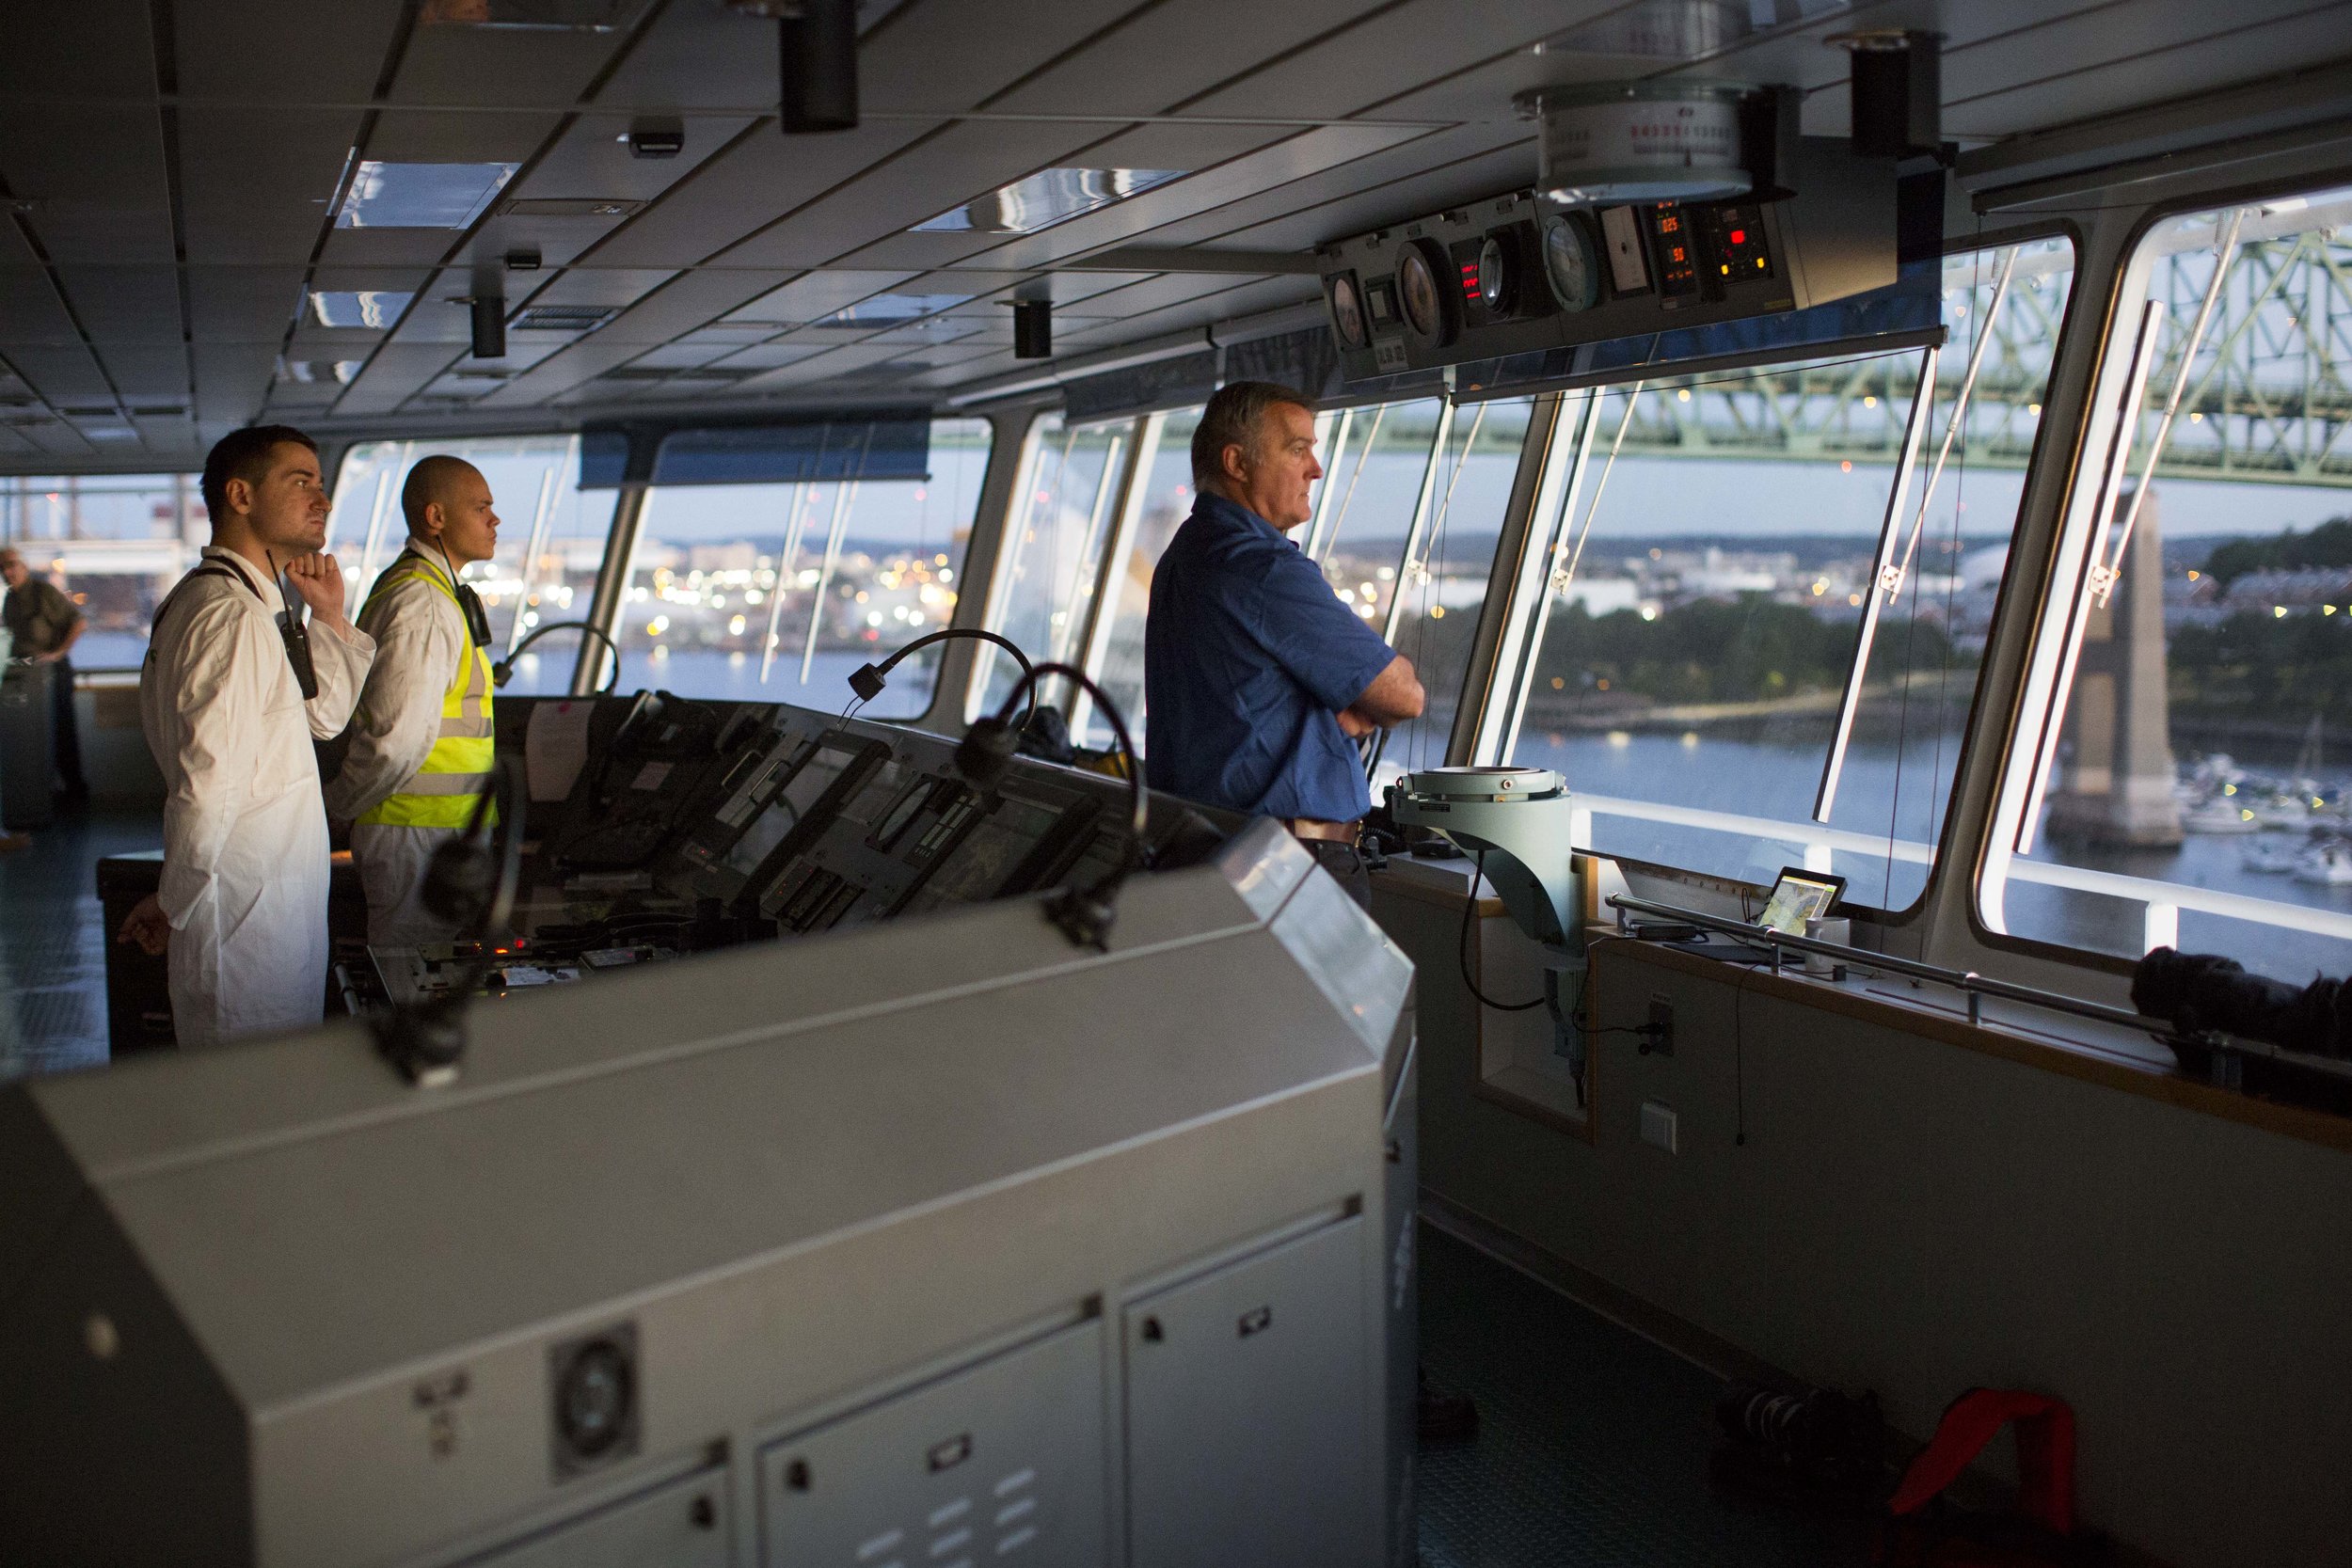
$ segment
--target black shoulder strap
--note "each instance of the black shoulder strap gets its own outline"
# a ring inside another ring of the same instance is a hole
[[[151,644],[166,615],[187,583],[199,577],[226,578],[236,581],[260,599],[259,590],[242,573],[209,560],[205,564],[192,571],[169,593],[159,606],[151,624]]]

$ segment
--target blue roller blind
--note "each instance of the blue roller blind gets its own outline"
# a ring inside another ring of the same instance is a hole
[[[691,428],[672,431],[662,440],[654,466],[653,482],[660,486],[826,482],[850,479],[918,481],[928,479],[930,421],[927,414],[805,423]]]
[[[590,428],[581,434],[580,487],[612,488],[626,482],[646,482],[664,486],[826,482],[850,479],[922,481],[929,477],[930,420],[927,412],[769,423],[680,427],[666,431],[620,427]]]

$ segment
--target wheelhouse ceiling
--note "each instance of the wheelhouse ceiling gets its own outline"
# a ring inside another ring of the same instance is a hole
[[[1864,25],[1944,32],[1945,134],[1971,145],[2282,72],[2352,53],[2352,4],[2306,0],[866,0],[860,9],[862,125],[846,134],[786,136],[778,127],[776,24],[705,0],[85,0],[0,8],[0,472],[189,466],[224,431],[263,418],[351,434],[450,427],[552,427],[648,408],[935,400],[1013,372],[1010,302],[1051,297],[1059,357],[1315,303],[1314,245],[1533,180],[1535,147],[1510,97],[1534,84],[1682,74],[1803,86],[1808,133],[1846,130],[1845,56],[1826,36]],[[360,164],[515,165],[490,204],[467,228],[337,227],[335,215]],[[1184,177],[1027,235],[917,230],[916,226],[1040,169],[1183,169]],[[500,291],[511,320],[502,358],[470,358],[466,297]],[[643,117],[675,118],[685,144],[671,159],[637,159],[621,138]],[[514,6],[597,24],[520,29],[428,18]],[[313,295],[368,296],[363,325],[325,325]],[[535,248],[537,270],[507,271],[504,256]],[[1711,9],[1707,28],[1656,25]]]

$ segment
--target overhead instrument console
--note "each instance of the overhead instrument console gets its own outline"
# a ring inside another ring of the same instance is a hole
[[[1611,190],[1661,189],[1657,182],[1586,182],[1549,194],[1527,187],[1328,243],[1318,249],[1327,309],[1346,379],[1353,381],[1801,309],[1893,284],[1897,279],[1897,174],[1893,159],[1858,156],[1845,139],[1802,137],[1795,131],[1796,93],[1771,88],[1741,103],[1732,119],[1746,155],[1731,170],[1744,194],[1709,200],[1595,200]]]

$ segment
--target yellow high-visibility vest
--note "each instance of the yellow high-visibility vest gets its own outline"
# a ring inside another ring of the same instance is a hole
[[[465,828],[483,796],[491,789],[494,768],[494,737],[490,655],[469,639],[455,676],[443,698],[437,736],[417,776],[357,818],[359,823],[405,827]],[[454,606],[459,603],[453,587],[431,562],[405,549],[374,583],[362,612],[363,616],[392,584],[414,578],[427,581]]]

